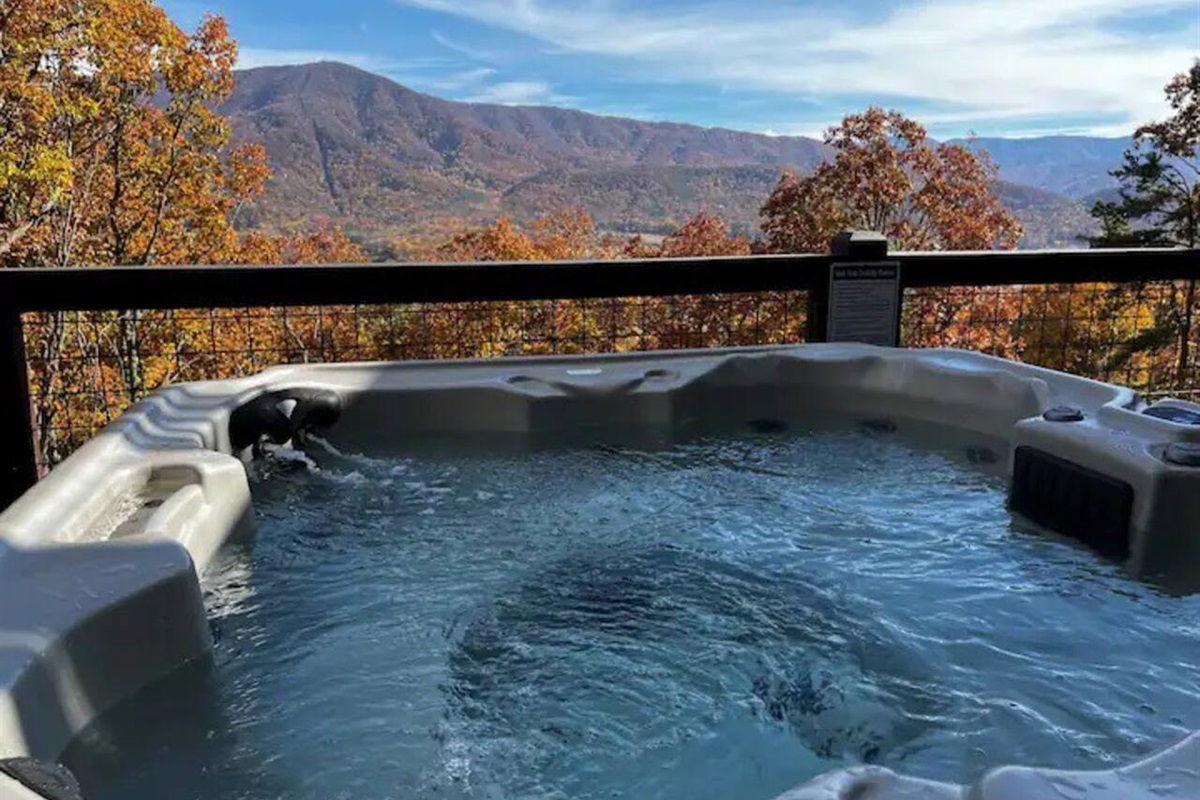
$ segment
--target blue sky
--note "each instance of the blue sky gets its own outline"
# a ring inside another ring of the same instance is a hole
[[[780,134],[815,135],[846,113],[873,103],[897,108],[925,123],[935,136],[1076,134],[1127,135],[1138,123],[1163,116],[1162,85],[1200,54],[1200,0],[664,0],[164,0],[163,6],[189,30],[206,10],[224,15],[241,46],[240,67],[339,60],[385,75],[416,89],[451,99],[502,103],[561,105],[599,113]]]

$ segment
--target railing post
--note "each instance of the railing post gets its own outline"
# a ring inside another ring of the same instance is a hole
[[[6,508],[37,481],[37,477],[25,345],[20,311],[14,308],[0,307],[0,410],[3,414],[0,424],[0,510]]]

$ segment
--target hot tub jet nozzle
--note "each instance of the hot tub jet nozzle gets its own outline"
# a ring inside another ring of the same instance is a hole
[[[268,391],[239,406],[230,416],[229,427],[230,440],[235,453],[267,442],[281,445],[293,440],[301,444],[314,429],[326,429],[335,424],[341,414],[343,404],[340,396],[331,390],[301,389]]]

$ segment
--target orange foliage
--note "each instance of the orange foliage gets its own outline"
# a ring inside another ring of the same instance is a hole
[[[971,250],[1015,247],[1022,232],[1014,217],[1005,210],[989,188],[998,171],[989,160],[960,145],[929,143],[924,127],[900,114],[872,107],[860,115],[850,115],[826,133],[825,141],[835,152],[834,161],[821,164],[808,176],[785,174],[762,208],[762,228],[772,249],[778,252],[824,252],[837,231],[856,228],[884,232],[894,250]]]
[[[267,175],[264,149],[255,145],[224,153],[229,136],[227,123],[212,109],[231,93],[236,49],[221,18],[208,16],[190,37],[174,25],[163,10],[147,0],[17,2],[0,17],[6,50],[0,62],[0,104],[12,124],[0,125],[0,195],[7,198],[0,211],[0,263],[4,266],[58,266],[92,264],[206,263],[223,260],[235,239],[230,216],[241,204],[261,194]]]
[[[209,16],[188,36],[151,0],[12,0],[0,13],[0,267],[247,262],[266,263],[362,260],[362,252],[338,230],[274,238],[254,234],[239,236],[233,224],[244,204],[260,195],[269,176],[264,148],[256,144],[228,150],[230,126],[214,109],[233,91],[236,47],[222,18]],[[195,314],[112,312],[31,314],[28,341],[35,420],[42,456],[53,461],[64,447],[53,432],[66,421],[93,425],[150,389],[192,373],[199,362],[224,375],[244,364],[237,356],[248,340],[287,335],[287,327],[265,319],[235,331],[222,323],[230,312]]]
[[[366,257],[360,246],[338,228],[324,227],[310,233],[297,233],[274,236],[267,236],[257,232],[250,232],[240,236],[228,259],[228,263],[253,265],[286,264],[314,264],[363,263]]]
[[[625,244],[624,255],[632,258],[671,257],[702,257],[750,255],[752,246],[744,236],[730,234],[726,221],[703,210],[692,217],[656,245],[646,243],[641,236],[636,236]]]
[[[502,218],[492,225],[456,234],[435,250],[438,260],[455,262],[610,259],[616,256],[616,248],[611,238],[599,234],[593,221],[586,211],[577,208],[563,210],[535,219],[523,230],[506,218]]]

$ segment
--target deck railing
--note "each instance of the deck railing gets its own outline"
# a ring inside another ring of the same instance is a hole
[[[842,239],[834,254],[569,262],[264,266],[119,267],[0,271],[0,506],[9,504],[51,466],[137,398],[169,382],[226,377],[281,363],[619,351],[822,341],[825,337],[831,263],[889,260],[900,263],[901,304],[900,345],[965,347],[1132,386],[1148,394],[1200,395],[1200,250],[1089,250],[1044,252],[888,253],[884,242],[870,236]]]

